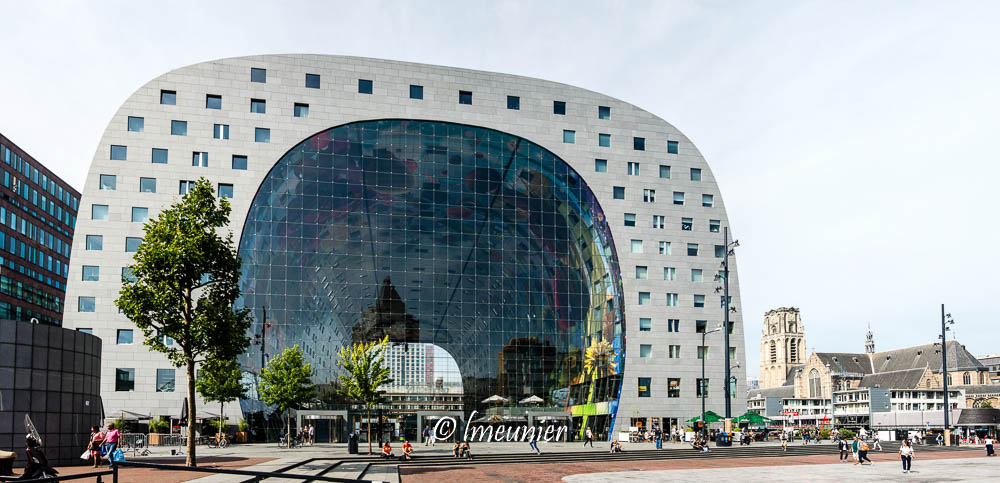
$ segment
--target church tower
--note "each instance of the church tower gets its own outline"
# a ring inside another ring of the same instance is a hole
[[[792,307],[784,307],[768,311],[765,315],[762,334],[760,366],[760,389],[783,386],[789,371],[795,366],[803,364],[807,356],[806,351],[804,328],[801,322],[799,309]]]

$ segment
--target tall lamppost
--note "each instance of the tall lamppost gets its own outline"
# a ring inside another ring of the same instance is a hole
[[[722,328],[724,332],[724,360],[726,387],[724,388],[725,392],[725,431],[730,433],[732,422],[731,400],[732,398],[730,383],[731,373],[731,366],[729,346],[730,320],[730,313],[735,311],[735,307],[731,307],[729,292],[729,256],[735,254],[734,249],[739,246],[738,240],[729,241],[728,234],[728,227],[724,227],[724,252],[722,266],[723,270],[721,276],[723,285],[720,287],[716,287],[716,293],[723,291],[724,320]]]
[[[946,446],[950,446],[950,435],[951,433],[949,425],[950,407],[948,392],[948,379],[949,375],[947,369],[947,339],[946,332],[952,329],[948,326],[955,324],[950,313],[946,313],[944,303],[941,306],[941,319],[940,352],[942,356],[942,378],[944,397],[944,441]]]
[[[707,334],[717,332],[724,329],[721,325],[711,330],[707,330],[702,333],[702,343],[701,347],[702,353],[702,376],[699,387],[701,396],[702,410],[702,416],[701,420],[702,428],[702,440],[707,442],[706,409],[706,400],[707,386],[705,378],[705,362],[707,358],[708,352],[706,344],[706,338]],[[728,378],[726,384],[728,386]]]

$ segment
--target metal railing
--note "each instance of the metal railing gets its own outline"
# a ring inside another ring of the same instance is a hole
[[[373,480],[363,480],[312,475],[293,474],[280,472],[267,472],[233,469],[227,469],[208,467],[192,467],[180,465],[173,465],[123,461],[115,463],[115,467],[109,470],[54,477],[25,480],[20,480],[35,483],[64,481],[91,478],[97,478],[97,482],[102,482],[102,476],[111,476],[112,483],[118,483],[120,469],[129,468],[146,468],[165,471],[181,471],[198,473],[219,474],[249,477],[247,481],[260,482],[268,478],[278,478],[286,480],[315,481],[346,483],[377,483]],[[0,476],[0,482],[19,480],[18,476]],[[152,480],[156,480],[155,475]]]
[[[115,482],[117,477],[114,470],[105,470],[103,471],[98,471],[61,476],[28,480],[22,480],[20,481],[41,482],[53,482],[73,480],[89,478],[96,478],[96,482],[102,482],[102,476],[112,476]],[[19,480],[20,476],[0,476],[0,482]]]

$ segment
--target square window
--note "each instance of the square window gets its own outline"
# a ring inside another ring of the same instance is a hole
[[[610,147],[611,142],[611,138],[610,134],[605,134],[601,133],[600,135],[599,133],[599,146],[602,147]]]
[[[507,109],[514,110],[519,110],[520,102],[520,98],[517,96],[507,96]]]
[[[653,215],[653,228],[658,229],[664,229],[665,227],[665,216],[661,215]]]
[[[708,346],[698,346],[697,349],[697,358],[700,359],[706,359],[708,358],[709,348]]]
[[[697,392],[696,397],[708,397],[709,383],[709,379],[702,379],[698,378],[700,379],[696,379],[697,385]]]
[[[365,94],[373,94],[373,80],[359,79],[358,82],[358,93]]]
[[[655,190],[648,189],[644,189],[643,192],[643,201],[649,203],[655,202]]]
[[[633,138],[634,144],[634,150],[643,151],[645,150],[645,139],[641,137],[635,137]]]
[[[690,177],[691,181],[701,181],[702,179],[702,174],[701,169],[697,168],[691,168],[690,171]]]
[[[715,233],[721,232],[720,231],[721,224],[720,220],[709,220],[709,231]]]
[[[133,132],[143,132],[144,128],[144,117],[138,117],[128,116],[128,131]]]
[[[103,249],[103,235],[86,235],[86,250],[94,250],[99,251]]]
[[[176,91],[162,90],[160,92],[160,105],[176,105]]]
[[[607,160],[603,159],[595,159],[595,172],[607,172]]]
[[[134,391],[135,379],[135,368],[116,368],[115,391],[120,392],[130,392]]]
[[[666,305],[670,307],[674,307],[678,306],[679,297],[677,293],[666,293]]]
[[[266,69],[258,68],[251,68],[251,82],[266,83]]]
[[[643,253],[643,240],[638,240],[632,239],[630,246],[630,253]]]
[[[564,130],[563,133],[563,142],[566,143],[571,143],[569,144],[575,143],[575,131],[571,130]]]
[[[412,99],[423,99],[423,86],[419,85],[409,85],[409,97]]]
[[[635,271],[636,280],[637,279],[647,279],[647,267],[645,266],[636,266]]]
[[[266,113],[266,100],[260,99],[251,99],[251,103],[250,110],[251,113]]]
[[[691,269],[691,282],[694,282],[699,283],[703,282],[703,270],[701,269]]]
[[[599,119],[603,119],[605,120],[610,119],[610,107],[608,106],[598,106],[598,115]]]
[[[703,194],[702,197],[702,203],[703,207],[708,207],[710,208],[714,206],[714,195],[710,194]]]
[[[566,115],[566,103],[563,101],[553,101],[553,114],[560,115]]]
[[[212,109],[221,110],[222,106],[222,96],[218,95],[206,94],[206,109]]]
[[[229,139],[229,130],[230,126],[223,124],[213,124],[213,139]]]
[[[321,79],[320,75],[315,74],[311,74],[305,73],[305,87],[309,88],[320,89]]]
[[[99,281],[99,266],[83,265],[82,268],[82,281]]]
[[[651,356],[651,345],[649,344],[640,344],[640,357],[643,358],[647,358]]]
[[[664,267],[664,280],[669,281],[674,281],[676,278],[676,268],[674,267]]]
[[[634,176],[639,176],[639,172],[640,166],[638,162],[627,162],[627,174]]]
[[[78,299],[78,312],[95,312],[95,305],[96,307],[95,297],[80,296]]]
[[[262,143],[269,143],[270,139],[270,130],[267,128],[255,128],[255,142]]]
[[[683,192],[673,192],[673,204],[676,205],[684,205],[684,199],[685,197]]]
[[[168,160],[168,149],[152,148],[152,163],[159,164],[167,164]]]
[[[472,91],[459,91],[459,103],[463,104],[472,105]]]
[[[670,177],[670,166],[668,165],[660,165],[659,168],[659,177],[663,179],[669,179]]]
[[[638,295],[638,305],[648,305],[650,302],[650,293],[648,292],[639,292]]]
[[[100,190],[116,190],[116,175],[110,175],[100,174]]]
[[[624,216],[624,226],[627,226],[634,227],[636,223],[636,215],[633,213],[625,213]]]
[[[724,258],[725,256],[725,246],[721,245],[715,245],[714,248],[714,254],[716,258]]]
[[[691,218],[682,218],[681,225],[682,230],[685,231],[692,231],[693,227],[693,219]]]
[[[175,392],[175,369],[157,369],[156,376],[156,387],[155,392]]]
[[[148,219],[148,208],[144,207],[132,207],[132,222],[137,223],[145,223]]]
[[[687,243],[687,255],[690,256],[698,256],[698,248],[699,250],[698,244],[691,243]]]
[[[650,397],[650,390],[651,378],[645,377],[639,377],[638,380],[638,397]]]
[[[126,237],[125,252],[136,252],[141,244],[142,242],[142,238],[136,237]]]
[[[651,331],[651,319],[649,318],[640,318],[639,321],[639,330],[642,331]]]
[[[706,331],[707,325],[707,321],[705,320],[696,320],[696,333],[705,333]]]
[[[668,241],[660,241],[659,244],[659,254],[662,255],[671,255],[671,243]]]
[[[309,111],[309,105],[302,103],[294,103],[293,115],[294,117],[303,118],[308,117]]]
[[[192,159],[192,166],[197,167],[208,167],[208,153],[204,152],[193,152]]]
[[[232,158],[232,169],[237,170],[247,170],[247,156],[233,155]]]
[[[668,332],[679,332],[679,319],[668,319]],[[678,347],[678,353],[679,351],[679,345]]]
[[[678,152],[678,142],[676,141],[668,141],[667,144],[667,152],[670,154],[677,154]]]
[[[179,183],[179,195],[183,195],[189,192],[194,185],[194,181],[182,180]]]
[[[113,145],[111,147],[110,160],[127,160],[127,146]]]
[[[680,378],[668,378],[668,388],[667,398],[680,398]]]
[[[92,204],[92,220],[108,220],[108,205]]]
[[[187,136],[187,122],[185,121],[171,120],[171,135],[183,136]]]
[[[140,192],[147,193],[156,193],[156,178],[148,178],[140,177]]]
[[[613,199],[619,199],[624,200],[625,198],[625,188],[623,187],[622,187],[617,186],[613,187]]]
[[[221,184],[221,182],[218,186],[218,194],[220,198],[228,199],[232,199],[234,196],[234,189],[232,184]]]

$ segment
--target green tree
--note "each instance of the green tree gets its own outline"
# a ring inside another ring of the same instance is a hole
[[[195,364],[214,359],[232,360],[250,345],[246,335],[250,324],[250,312],[246,309],[233,309],[233,303],[239,296],[240,259],[234,247],[232,233],[220,234],[228,225],[231,208],[227,200],[217,198],[210,182],[202,177],[183,197],[144,225],[145,234],[130,266],[132,277],[123,277],[123,285],[115,305],[143,332],[145,345],[166,355],[174,366],[186,368],[188,412],[193,420],[196,414]],[[196,466],[195,425],[189,424],[186,465]],[[166,345],[165,336],[174,340],[172,345]]]
[[[366,417],[369,422],[367,426],[367,433],[369,445],[369,455],[372,455],[371,421],[371,411],[372,407],[384,401],[384,391],[379,388],[394,381],[389,377],[390,369],[385,362],[385,352],[388,342],[388,336],[377,342],[366,342],[340,347],[338,354],[340,358],[337,363],[348,374],[338,376],[340,383],[340,391],[347,397],[364,405],[366,412]]]
[[[246,389],[242,382],[242,369],[237,360],[233,358],[228,360],[214,359],[207,361],[203,364],[196,383],[196,389],[206,401],[220,403],[219,433],[224,433],[225,424],[223,420],[224,404],[245,397]]]
[[[315,386],[311,381],[311,364],[305,361],[299,346],[295,346],[270,359],[261,371],[259,393],[261,400],[270,405],[276,406],[280,412],[286,412],[286,432],[289,447],[291,442],[290,409],[312,399],[315,391]]]

